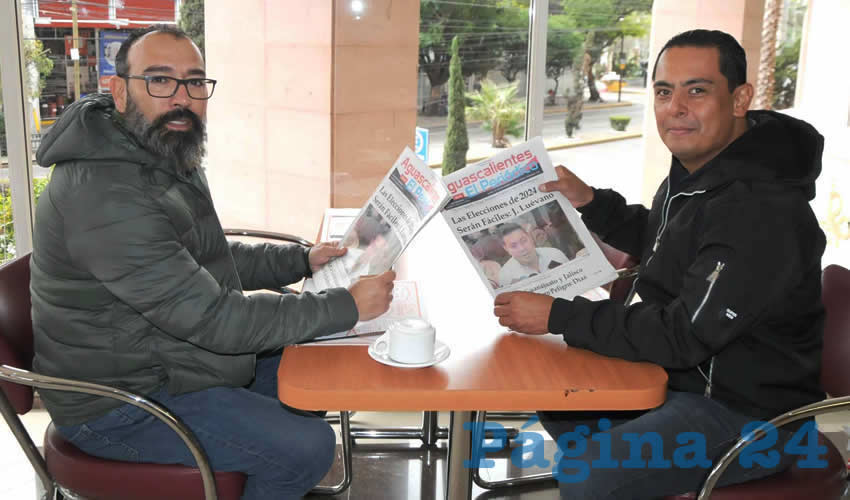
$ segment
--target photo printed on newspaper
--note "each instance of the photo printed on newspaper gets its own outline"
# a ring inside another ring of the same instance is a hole
[[[492,297],[507,291],[529,291],[568,299],[614,280],[617,274],[566,197],[557,192],[543,193],[538,188],[541,183],[558,179],[541,138],[537,137],[444,177],[443,181],[451,198],[441,213]]]

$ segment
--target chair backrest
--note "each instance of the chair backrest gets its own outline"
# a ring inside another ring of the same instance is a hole
[[[831,265],[824,269],[822,278],[823,300],[826,311],[826,318],[824,332],[821,378],[822,387],[830,396],[839,397],[850,395],[850,341],[850,271],[838,265]]]
[[[31,316],[30,275],[30,255],[26,254],[0,266],[0,364],[31,371],[34,352],[33,347],[33,334]],[[33,389],[28,386],[6,382],[0,382],[0,386],[18,414],[24,414],[32,408],[33,398]]]

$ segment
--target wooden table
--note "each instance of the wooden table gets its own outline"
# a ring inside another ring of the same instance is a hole
[[[303,409],[331,409],[371,411],[416,411],[443,410],[451,412],[448,473],[446,493],[448,499],[469,499],[471,492],[471,469],[463,469],[463,461],[470,458],[471,432],[462,428],[475,410],[540,410],[645,409],[659,406],[665,399],[667,376],[662,368],[648,363],[634,363],[602,356],[566,345],[560,335],[529,336],[506,331],[492,314],[492,300],[442,220],[436,217],[413,242],[399,266],[399,276],[419,281],[426,306],[426,314],[437,330],[437,338],[451,347],[450,358],[435,366],[421,369],[403,369],[380,364],[369,357],[366,346],[336,345],[309,345],[288,347],[284,352],[279,371],[279,396],[286,404]]]

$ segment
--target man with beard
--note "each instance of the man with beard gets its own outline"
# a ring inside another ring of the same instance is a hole
[[[665,404],[645,412],[540,412],[541,424],[555,437],[566,458],[557,467],[563,498],[602,499],[656,498],[697,490],[709,468],[754,421],[765,420],[824,398],[819,382],[824,316],[821,298],[821,257],[826,240],[809,205],[821,167],[824,139],[810,124],[777,112],[748,110],[754,90],[746,80],[746,52],[731,35],[719,31],[693,30],[674,36],[661,50],[652,73],[656,125],[659,135],[672,154],[669,174],[658,190],[650,208],[628,204],[616,191],[592,188],[564,167],[556,167],[558,179],[541,185],[541,192],[560,191],[579,210],[586,225],[610,245],[642,259],[634,288],[643,301],[631,305],[577,298],[566,300],[525,292],[506,293],[495,298],[495,312],[502,324],[522,333],[562,335],[568,345],[627,360],[653,362],[666,369],[670,381]],[[763,477],[788,467],[795,460],[789,438],[817,439],[811,420],[798,432],[787,427],[772,430],[758,454],[766,460],[733,462],[720,479],[724,485]]]
[[[299,280],[346,251],[329,244],[308,249],[283,245],[248,245],[226,241],[212,202],[201,163],[204,153],[206,105],[216,82],[207,78],[201,53],[182,31],[169,27],[153,27],[132,35],[122,45],[116,59],[117,74],[109,86],[113,96],[100,95],[80,100],[68,108],[46,136],[38,152],[39,164],[56,166],[37,208],[31,268],[32,314],[35,339],[34,369],[40,373],[111,385],[145,395],[167,407],[191,428],[202,444],[215,470],[244,472],[248,476],[243,498],[299,498],[320,481],[334,459],[335,435],[323,418],[283,407],[277,398],[276,375],[282,346],[353,327],[358,319],[368,320],[388,310],[394,273],[362,279],[347,289],[331,289],[318,294],[242,294],[243,290],[273,289]],[[145,412],[120,402],[88,395],[45,390],[40,394],[59,432],[85,452],[110,459],[138,462],[195,464],[193,457],[170,428]]]

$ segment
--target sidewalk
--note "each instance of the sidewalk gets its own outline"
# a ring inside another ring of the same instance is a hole
[[[594,132],[576,135],[572,138],[560,137],[550,137],[544,138],[546,149],[550,151],[586,146],[642,137],[642,131],[627,131],[621,132],[610,131],[606,132]],[[492,148],[489,143],[477,143],[471,144],[466,156],[468,164],[480,161],[501,152],[505,148]],[[439,151],[439,161],[436,157],[427,165],[432,168],[440,168],[442,164],[442,151]],[[522,140],[518,140],[513,143],[518,144]]]
[[[417,126],[430,129],[443,128],[447,127],[447,116],[433,116],[419,115],[417,118]],[[609,102],[593,103],[585,102],[583,105],[583,111],[623,107],[628,107],[634,104],[630,101],[624,101],[620,102]],[[567,109],[565,105],[557,105],[551,106],[544,107],[544,114],[549,114],[566,113]],[[467,125],[476,125],[482,122],[479,120],[467,120]],[[605,96],[610,98],[610,94]]]

